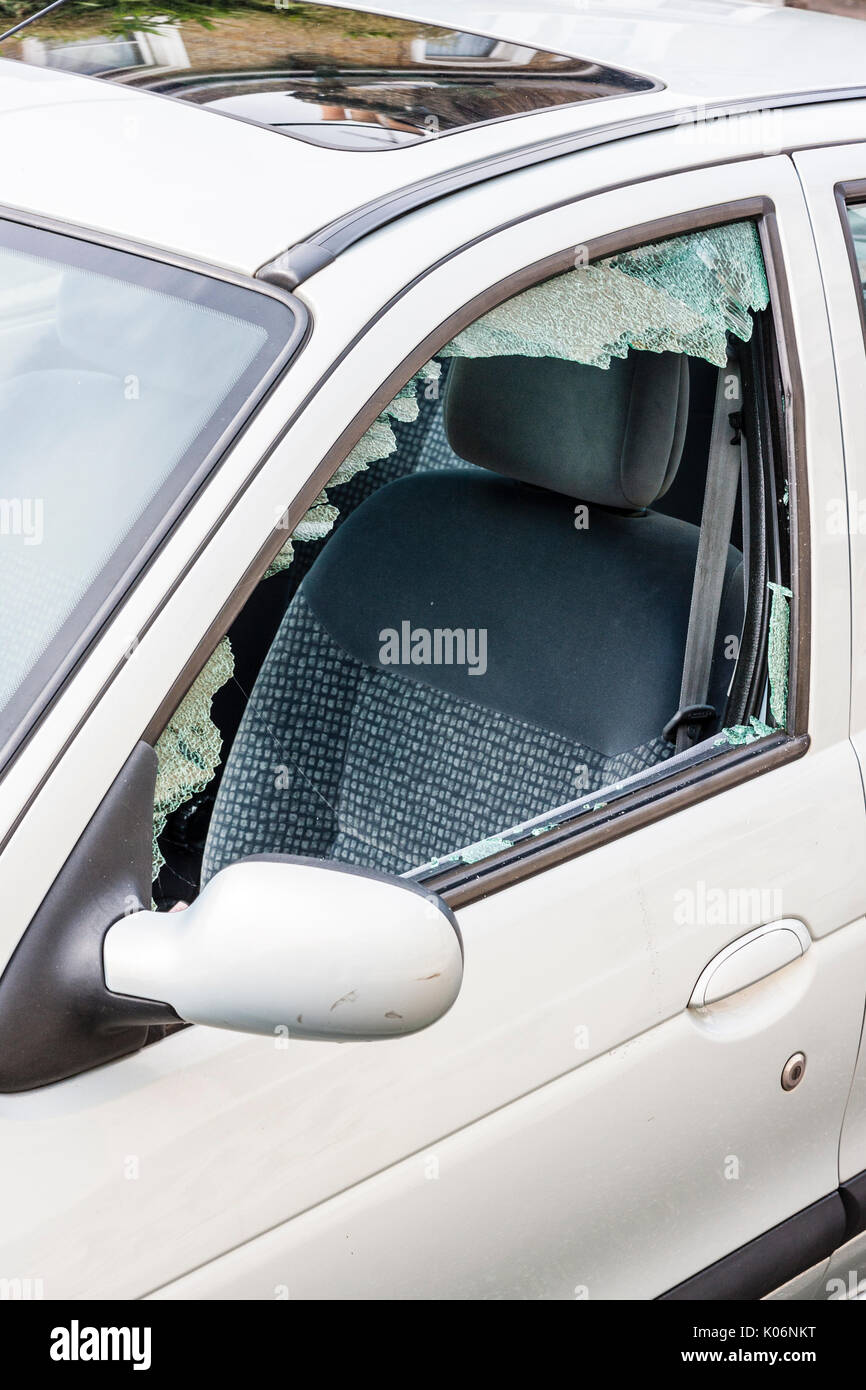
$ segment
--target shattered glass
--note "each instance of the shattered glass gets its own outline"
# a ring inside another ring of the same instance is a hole
[[[791,590],[782,585],[770,582],[769,586],[771,593],[771,608],[770,612],[767,655],[770,692],[770,711],[778,726],[785,729],[787,721],[789,669],[789,646],[790,612],[789,602],[792,597]]]
[[[460,852],[459,857],[464,864],[471,865],[512,846],[512,841],[500,836],[493,835],[465,848]]]
[[[728,332],[747,342],[752,334],[752,313],[768,307],[769,294],[757,230],[752,222],[740,222],[642,246],[580,267],[531,288],[491,310],[442,349],[439,356],[490,357],[507,355],[553,357],[607,369],[613,358],[624,358],[632,347],[643,351],[685,353],[724,368],[727,361],[726,339]]]
[[[625,358],[631,349],[692,355],[723,369],[728,361],[727,336],[750,340],[754,313],[768,308],[769,294],[757,227],[753,222],[741,221],[638,247],[574,269],[533,287],[489,311],[440,350],[439,358],[512,356],[551,357],[607,369],[614,358]],[[154,825],[154,876],[163,862],[156,842],[170,813],[209,783],[219,762],[221,738],[209,714],[213,694],[232,674],[232,655],[227,639],[218,648],[174,716],[156,747],[160,758]],[[387,404],[336,471],[293,531],[267,571],[266,578],[291,566],[297,542],[320,540],[329,534],[340,514],[330,492],[398,449],[392,422],[413,423],[419,415],[418,395],[437,381],[442,369],[435,359],[427,363]],[[787,707],[789,590],[773,584],[769,642],[770,710],[778,726],[784,727]],[[475,863],[513,843],[502,834],[492,835],[436,863]],[[774,731],[753,717],[748,725],[724,730],[715,742],[741,746]],[[550,827],[550,812],[546,823],[524,831],[537,835]],[[598,802],[588,809],[600,809],[608,803]]]
[[[234,658],[228,637],[221,641],[174,713],[156,744],[158,764],[154,802],[152,879],[156,879],[165,861],[158,842],[169,816],[183,804],[203,791],[212,779],[220,762],[222,737],[210,714],[213,696],[234,674]]]
[[[769,295],[757,227],[746,220],[647,245],[581,267],[533,287],[488,312],[439,351],[438,357],[487,357],[509,355],[559,358],[607,369],[613,357],[624,358],[631,348],[697,356],[723,368],[727,361],[726,336],[729,332],[747,342],[752,332],[752,312],[767,308]],[[345,459],[270,566],[267,577],[290,567],[294,554],[293,540],[320,539],[330,531],[339,513],[328,492],[394,452],[398,445],[389,419],[410,423],[418,417],[418,392],[440,376],[441,366],[435,359],[427,363],[388,404]]]
[[[266,578],[287,569],[294,559],[294,540],[319,540],[329,533],[339,515],[339,509],[329,500],[328,490],[347,482],[359,472],[364,471],[373,463],[388,457],[397,450],[397,440],[388,418],[412,424],[419,416],[418,391],[426,388],[428,383],[437,381],[441,372],[441,365],[434,360],[425,364],[388,404],[339,466],[316,501],[301,520],[266,572]]]
[[[775,732],[772,728],[752,715],[748,725],[737,725],[725,728],[714,741],[715,745],[745,746],[754,742]]]

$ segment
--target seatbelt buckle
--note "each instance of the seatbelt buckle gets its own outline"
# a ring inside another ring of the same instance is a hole
[[[662,733],[667,742],[676,743],[678,731],[683,724],[687,727],[691,742],[695,742],[701,731],[701,726],[708,721],[716,718],[717,713],[714,706],[707,704],[696,704],[680,708],[664,727]]]

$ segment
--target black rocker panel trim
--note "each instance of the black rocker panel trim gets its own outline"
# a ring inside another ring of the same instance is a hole
[[[849,1238],[845,1204],[841,1193],[836,1191],[807,1207],[660,1296],[660,1301],[672,1300],[719,1301],[759,1300],[831,1254]]]
[[[847,1222],[845,1238],[846,1242],[866,1231],[866,1172],[861,1172],[842,1184],[839,1190],[846,1212]]]

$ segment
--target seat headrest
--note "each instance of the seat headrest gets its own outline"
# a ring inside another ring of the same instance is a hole
[[[604,369],[556,359],[512,356],[479,359],[455,358],[450,365],[444,400],[444,426],[451,446],[461,458],[500,474],[587,502],[627,510],[646,508],[666,491],[675,477],[683,447],[688,410],[688,360],[679,354],[633,351]]]

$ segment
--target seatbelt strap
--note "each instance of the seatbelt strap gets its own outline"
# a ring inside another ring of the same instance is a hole
[[[684,659],[679,709],[665,729],[669,738],[676,729],[676,751],[682,751],[696,741],[703,721],[717,713],[706,704],[738,485],[741,471],[740,427],[741,423],[741,384],[737,364],[730,358],[725,369],[720,370],[716,392],[704,499]]]

